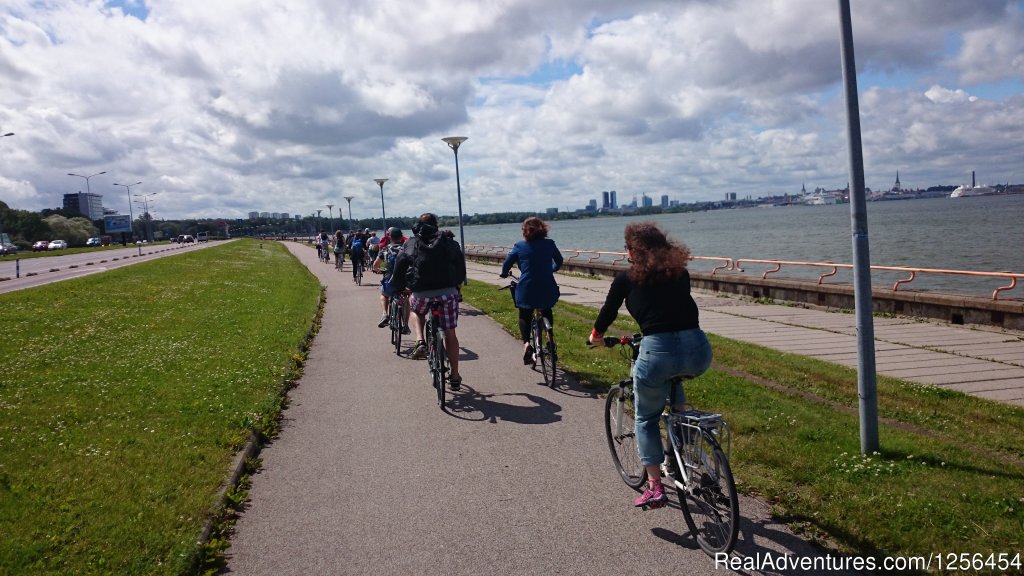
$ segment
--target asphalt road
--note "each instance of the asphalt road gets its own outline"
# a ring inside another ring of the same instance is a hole
[[[179,245],[175,244],[161,244],[123,247],[124,248],[65,254],[57,252],[44,257],[16,259],[0,261],[0,279],[7,279],[0,282],[0,294],[104,271],[190,250],[215,245],[209,242]]]
[[[459,329],[464,384],[447,413],[438,409],[425,362],[394,356],[386,330],[375,328],[379,315],[376,286],[354,286],[348,267],[341,273],[318,261],[312,247],[288,242],[288,247],[328,286],[325,315],[298,387],[292,390],[281,436],[261,451],[262,469],[254,475],[249,501],[232,533],[227,572],[247,575],[320,574],[643,574],[666,571],[697,575],[723,573],[690,539],[678,505],[644,513],[630,506],[635,494],[622,483],[611,464],[602,427],[603,398],[566,379],[554,390],[544,387],[542,375],[522,365],[520,344],[486,316],[464,304]],[[788,554],[797,557],[821,556],[820,552],[768,517],[765,504],[743,497],[741,532],[735,558]],[[745,574],[808,573],[800,572],[744,570]]]

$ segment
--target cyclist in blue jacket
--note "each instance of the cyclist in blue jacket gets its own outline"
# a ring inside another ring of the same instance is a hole
[[[524,349],[523,360],[524,364],[531,364],[535,352],[530,341],[530,326],[534,309],[540,309],[544,317],[553,324],[552,308],[559,299],[560,293],[553,274],[563,265],[563,258],[554,241],[547,237],[549,226],[538,217],[528,217],[522,224],[522,232],[524,240],[517,242],[507,256],[501,268],[501,278],[507,277],[513,265],[518,264],[520,274],[515,293],[516,306],[519,311],[519,327]]]

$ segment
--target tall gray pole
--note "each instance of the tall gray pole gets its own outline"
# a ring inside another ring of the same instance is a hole
[[[858,356],[858,385],[861,451],[865,454],[877,451],[879,446],[878,427],[876,369],[873,327],[869,245],[861,133],[850,5],[849,0],[839,0],[841,27],[841,45],[842,65],[847,111],[847,130],[849,141],[849,170],[851,182],[850,199],[853,248],[854,285]]]

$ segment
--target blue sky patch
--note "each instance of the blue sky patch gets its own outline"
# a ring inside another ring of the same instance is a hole
[[[144,0],[108,0],[105,5],[108,8],[120,8],[126,14],[137,18],[142,21],[145,21],[149,14],[149,10]]]

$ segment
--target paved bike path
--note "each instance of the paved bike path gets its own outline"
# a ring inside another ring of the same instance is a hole
[[[348,265],[343,273],[317,260],[315,249],[290,242],[287,247],[327,285],[326,313],[298,386],[291,391],[281,436],[261,451],[262,468],[253,478],[250,499],[235,528],[228,553],[229,574],[564,574],[611,575],[648,573],[656,567],[691,574],[722,574],[688,536],[681,512],[675,507],[641,513],[629,505],[635,494],[620,481],[611,464],[602,427],[603,399],[569,381],[552,390],[543,385],[542,375],[521,364],[521,345],[488,317],[464,305],[459,327],[464,391],[455,394],[449,413],[439,411],[425,362],[395,357],[385,330],[378,328],[377,287],[353,285]],[[822,554],[768,517],[765,505],[744,497],[738,556],[772,553],[818,556]]]

